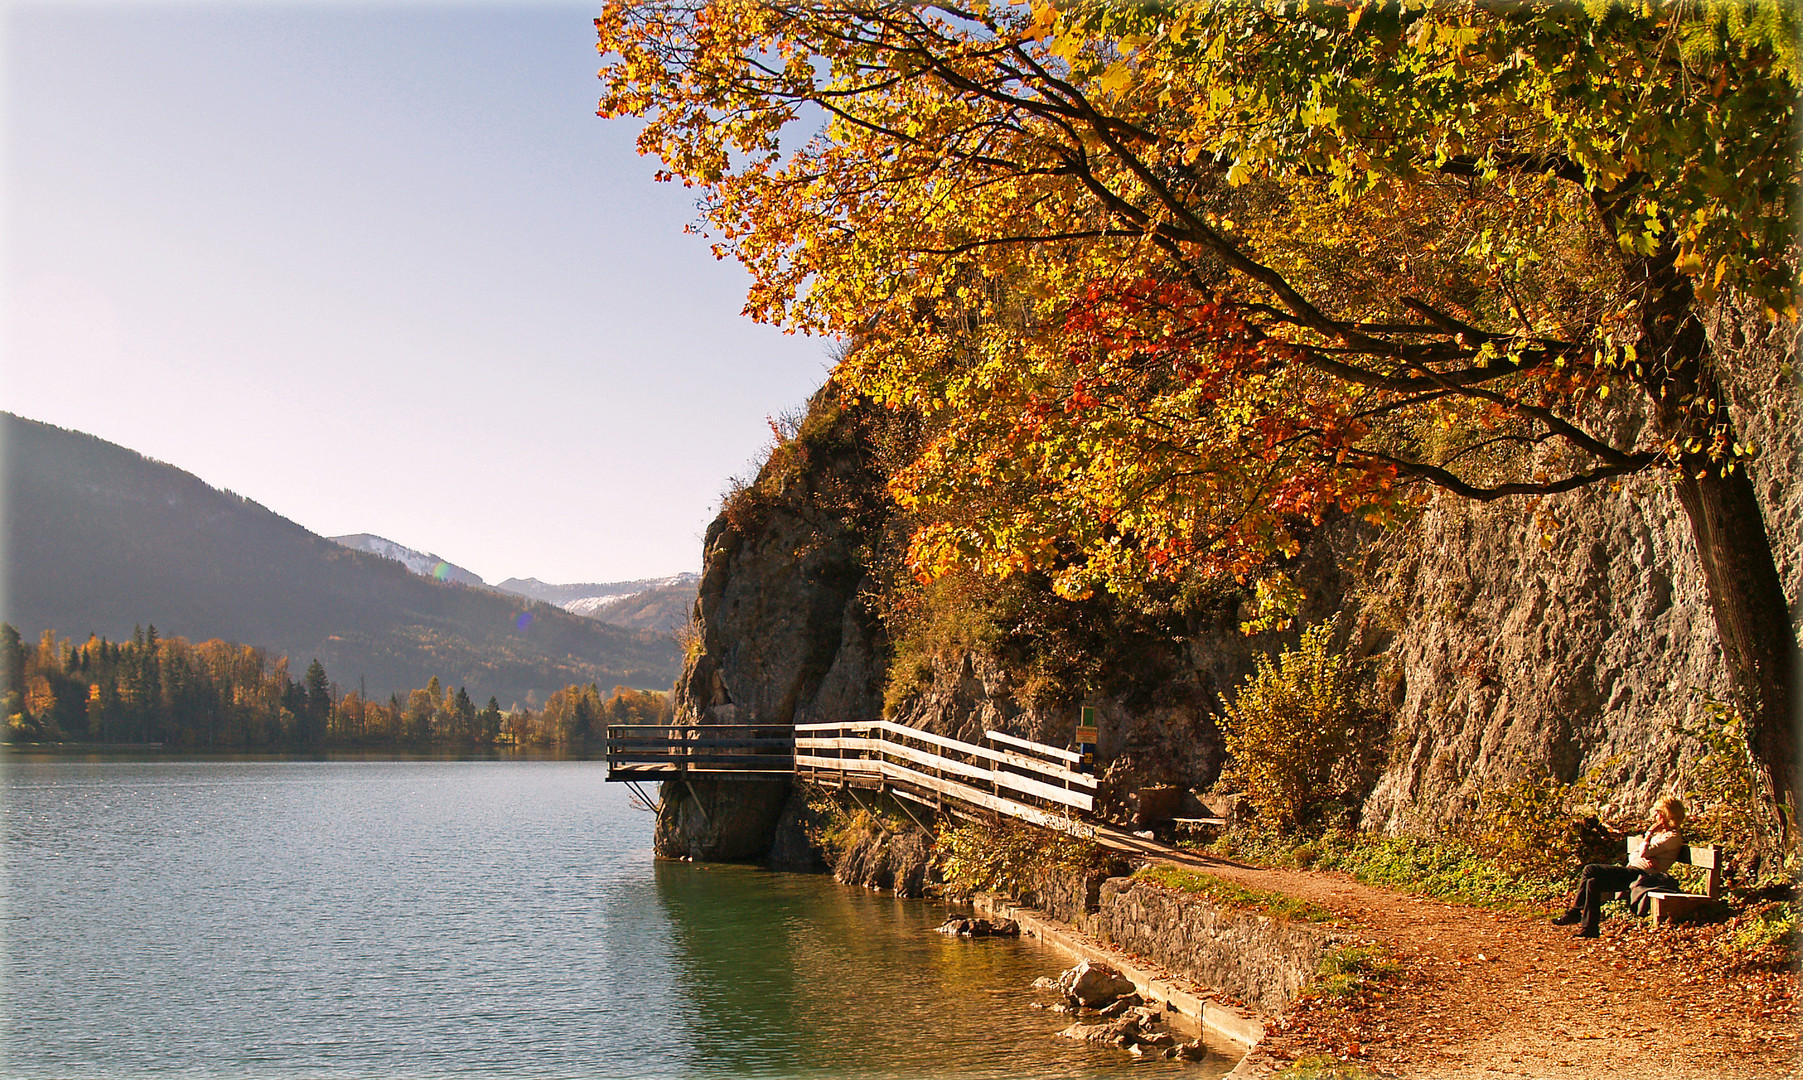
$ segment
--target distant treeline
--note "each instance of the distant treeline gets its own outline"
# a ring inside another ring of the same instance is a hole
[[[154,626],[136,629],[130,641],[111,642],[97,635],[78,645],[47,630],[35,645],[25,642],[11,624],[0,623],[0,716],[5,716],[5,739],[18,742],[160,743],[170,747],[233,750],[352,748],[582,748],[608,724],[669,724],[673,714],[670,695],[616,686],[605,699],[596,685],[570,685],[553,693],[540,709],[516,706],[503,710],[493,696],[479,708],[463,687],[449,689],[435,675],[425,687],[375,702],[358,690],[341,691],[316,658],[298,682],[289,675],[287,657],[271,657],[264,649],[212,639],[195,645],[179,637],[160,638]]]

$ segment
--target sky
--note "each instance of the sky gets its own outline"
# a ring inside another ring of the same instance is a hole
[[[590,5],[12,3],[0,8],[0,343],[0,409],[113,441],[254,500],[322,535],[368,532],[443,557],[494,582],[513,576],[560,582],[629,580],[700,569],[702,535],[731,477],[749,473],[770,436],[767,418],[798,409],[828,373],[828,344],[754,324],[740,316],[747,276],[682,227],[695,219],[695,191],[652,181],[658,164],[635,153],[636,122],[595,117],[600,87]]]

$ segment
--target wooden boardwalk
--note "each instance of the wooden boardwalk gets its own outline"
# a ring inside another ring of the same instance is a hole
[[[1078,753],[986,730],[982,744],[964,742],[886,721],[796,725],[793,729],[753,725],[611,726],[606,729],[609,781],[684,780],[691,776],[769,780],[789,776],[828,788],[878,790],[946,812],[987,811],[1080,836],[1095,837],[1096,777],[1077,771]]]

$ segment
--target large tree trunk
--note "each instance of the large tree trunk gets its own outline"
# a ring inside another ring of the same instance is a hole
[[[1770,536],[1756,492],[1742,462],[1728,471],[1704,452],[1683,452],[1677,458],[1676,492],[1691,524],[1719,636],[1746,720],[1749,746],[1764,775],[1769,796],[1796,809],[1803,801],[1796,764],[1798,733],[1797,697],[1798,647]],[[1721,436],[1734,446],[1734,429],[1689,279],[1675,270],[1671,252],[1636,261],[1631,269],[1641,296],[1643,386],[1653,401],[1657,432],[1682,448],[1693,438],[1705,446]]]
[[[1798,666],[1788,607],[1755,491],[1743,469],[1725,477],[1712,473],[1699,480],[1692,475],[1681,478],[1676,485],[1678,497],[1690,521],[1724,655],[1737,681],[1737,695],[1748,718],[1748,741],[1774,799],[1790,798],[1793,810],[1799,803],[1796,749],[1798,736],[1795,677]]]

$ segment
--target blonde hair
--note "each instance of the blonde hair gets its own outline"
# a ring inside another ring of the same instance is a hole
[[[1674,827],[1681,826],[1686,818],[1686,809],[1684,803],[1675,796],[1667,796],[1654,804],[1654,809],[1662,812]]]

